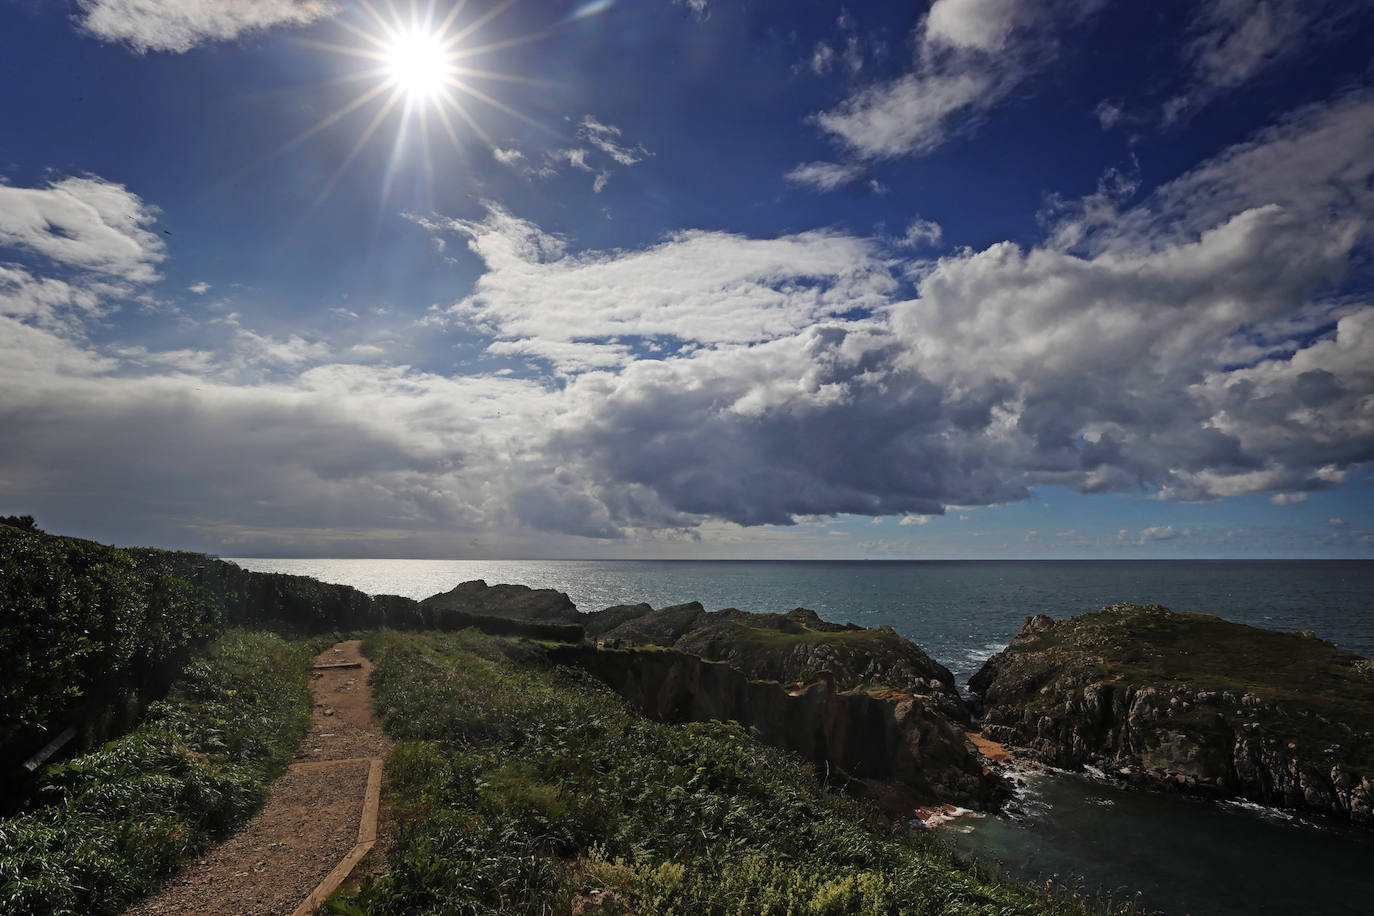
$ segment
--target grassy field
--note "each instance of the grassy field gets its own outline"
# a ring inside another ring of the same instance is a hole
[[[579,672],[539,667],[533,646],[513,650],[526,664],[509,659],[512,644],[468,631],[457,634],[377,634],[363,648],[379,664],[373,679],[375,699],[398,746],[389,764],[388,800],[399,826],[389,853],[389,872],[330,902],[335,914],[567,914],[585,912],[653,914],[1060,914],[1088,912],[1085,905],[1022,886],[1002,884],[929,838],[899,830],[855,803],[820,789],[811,770],[794,758],[761,745],[735,723],[657,724],[634,715],[611,693]]]
[[[116,913],[149,891],[176,868],[234,830],[263,804],[269,782],[284,770],[306,730],[312,700],[307,682],[312,648],[267,634],[232,629],[211,643],[206,652],[187,667],[165,700],[154,703],[137,729],[89,753],[47,769],[26,811],[0,821],[0,912],[12,916],[89,916]]]

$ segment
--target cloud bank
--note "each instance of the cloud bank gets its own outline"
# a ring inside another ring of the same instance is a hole
[[[671,234],[643,250],[588,251],[494,205],[480,219],[423,218],[429,231],[468,245],[485,267],[470,295],[432,312],[419,332],[475,339],[508,369],[484,373],[395,366],[333,341],[272,336],[226,316],[204,348],[147,352],[97,335],[103,317],[155,286],[166,253],[152,225],[157,211],[124,187],[92,178],[67,179],[41,188],[0,188],[0,241],[12,255],[0,272],[0,426],[0,475],[8,492],[30,494],[39,513],[94,510],[257,543],[277,536],[332,547],[349,532],[561,532],[572,537],[679,536],[707,524],[785,524],[834,512],[926,518],[947,510],[1024,500],[1040,485],[1197,502],[1260,492],[1294,504],[1303,493],[1337,485],[1374,457],[1374,303],[1342,293],[1343,279],[1367,258],[1374,189],[1374,99],[1364,93],[1300,111],[1123,209],[1112,197],[1065,205],[1038,245],[997,244],[925,257],[941,234],[913,214],[907,237],[886,240],[821,229],[764,239],[702,229]],[[948,40],[982,46],[1012,38],[964,31],[952,20]],[[1127,537],[1139,544],[1175,535],[1166,525]]]

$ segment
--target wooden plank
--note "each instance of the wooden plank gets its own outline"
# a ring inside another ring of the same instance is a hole
[[[40,751],[22,765],[30,772],[33,772],[76,735],[73,727],[67,727],[47,744]]]
[[[371,763],[378,758],[362,757],[311,761],[300,761],[291,764],[288,769],[292,771],[310,771],[330,768],[335,766],[351,764]]]
[[[347,878],[358,863],[373,847],[374,843],[357,844],[349,853],[293,912],[291,916],[311,916]]]
[[[297,908],[291,916],[312,916],[349,876],[360,861],[373,847],[377,840],[377,826],[383,763],[381,758],[349,758],[344,760],[312,762],[296,765],[301,768],[317,769],[324,765],[368,761],[370,765],[357,843],[353,848]]]
[[[358,836],[358,844],[370,844],[377,841],[378,814],[382,776],[383,761],[379,758],[373,758],[371,764]]]
[[[338,663],[330,663],[314,664],[313,670],[321,671],[325,670],[348,669],[359,669],[363,667],[362,662],[342,662]]]

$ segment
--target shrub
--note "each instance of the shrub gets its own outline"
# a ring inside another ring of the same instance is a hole
[[[180,866],[243,823],[265,801],[267,784],[285,768],[305,732],[312,703],[308,686],[309,652],[275,636],[234,630],[213,642],[204,658],[189,664],[166,700],[152,704],[144,722],[134,731],[94,751],[45,770],[31,809],[0,822],[0,911],[13,916],[116,913],[141,896]]]

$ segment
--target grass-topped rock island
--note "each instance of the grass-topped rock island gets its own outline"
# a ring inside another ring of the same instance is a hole
[[[1374,825],[1374,661],[1342,650],[1310,634],[1284,633],[1229,622],[1207,614],[1175,613],[1158,605],[1116,605],[1058,622],[1043,615],[1028,617],[1019,635],[971,679],[986,734],[1054,765],[1073,768],[1091,765],[1134,784],[1245,799]]]

